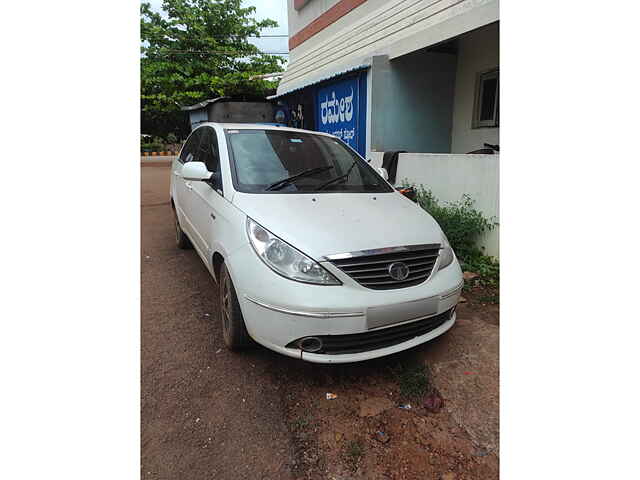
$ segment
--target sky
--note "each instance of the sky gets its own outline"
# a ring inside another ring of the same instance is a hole
[[[287,0],[243,0],[243,6],[256,6],[255,16],[257,20],[261,20],[265,18],[270,18],[276,21],[280,25],[276,28],[263,29],[262,35],[288,35],[287,10]],[[288,37],[281,37],[279,38],[271,38],[249,39],[250,43],[255,44],[260,50],[268,53],[273,52],[288,52]],[[147,0],[155,11],[161,11],[162,0]],[[287,59],[288,55],[282,56]]]

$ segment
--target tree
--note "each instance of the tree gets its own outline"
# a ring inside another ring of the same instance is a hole
[[[259,53],[258,48],[248,42],[248,37],[259,37],[261,29],[278,26],[275,21],[268,19],[256,21],[254,17],[255,7],[241,8],[241,0],[163,0],[162,10],[166,13],[167,19],[152,10],[149,3],[141,3],[141,92],[142,132],[163,136],[172,132],[183,138],[189,130],[186,112],[180,111],[180,106],[191,105],[217,96],[254,95],[263,96],[275,88],[276,82],[250,78],[255,75],[282,71],[282,59],[277,56]]]

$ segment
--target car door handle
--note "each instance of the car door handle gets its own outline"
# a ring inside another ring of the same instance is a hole
[[[210,215],[213,221],[214,220],[215,222],[216,217],[213,213],[210,213]]]
[[[178,177],[180,176],[180,172],[177,170],[176,170],[172,172],[174,176],[178,176]]]
[[[185,182],[186,187],[190,190],[194,189],[193,188],[192,184],[189,182]]]

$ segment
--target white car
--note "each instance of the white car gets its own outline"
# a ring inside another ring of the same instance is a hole
[[[236,350],[254,341],[281,354],[316,363],[339,363],[360,361],[388,355],[421,344],[447,331],[455,323],[455,308],[463,285],[460,265],[439,225],[423,209],[394,189],[386,180],[386,171],[376,170],[338,138],[324,133],[266,125],[204,123],[192,132],[172,166],[170,196],[175,215],[176,242],[181,249],[192,245],[220,286],[220,321],[226,346]]]

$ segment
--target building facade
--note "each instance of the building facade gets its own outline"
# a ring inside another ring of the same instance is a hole
[[[364,155],[393,150],[434,153],[465,153],[484,148],[484,143],[499,144],[499,9],[497,0],[306,0],[288,0],[290,62],[275,95],[294,112],[300,126],[315,130],[328,131],[338,135]]]
[[[437,192],[439,186],[426,184],[444,201],[456,201],[464,193],[487,198],[487,190],[495,189],[486,205],[480,206],[488,217],[498,217],[497,174],[497,155],[466,155],[490,145],[499,145],[499,2],[494,0],[288,0],[288,14],[290,58],[274,99],[286,105],[291,113],[291,124],[297,127],[328,132],[338,136],[375,164],[380,164],[385,151],[406,151],[399,158],[398,180],[403,172],[410,175],[410,180],[420,184],[425,172],[448,180],[446,191]],[[493,231],[484,242],[489,254],[498,256],[498,234]],[[496,178],[496,185],[473,184],[472,175],[479,179]],[[490,171],[478,176],[478,167],[484,164]],[[450,155],[451,162],[437,155]],[[437,164],[442,171],[433,171]]]

